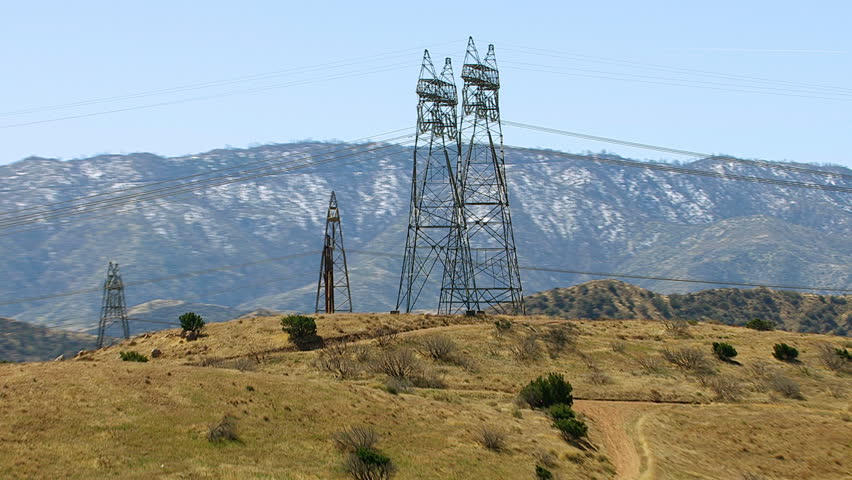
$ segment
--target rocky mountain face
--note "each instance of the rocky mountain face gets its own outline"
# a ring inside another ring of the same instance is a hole
[[[125,205],[98,204],[104,208],[81,215],[60,216],[44,223],[24,224],[0,229],[0,314],[23,321],[85,329],[96,325],[108,260],[119,261],[130,307],[159,299],[216,305],[237,313],[265,307],[282,311],[313,311],[326,208],[331,190],[336,191],[341,212],[356,311],[389,311],[395,304],[408,210],[412,153],[410,147],[394,146],[367,152],[369,145],[298,143],[216,151],[169,159],[150,154],[110,155],[67,161],[31,158],[0,168],[0,219],[36,212],[23,209],[94,195],[89,201],[108,200],[108,193],[178,177],[198,175],[175,183],[182,184],[204,178],[204,173],[256,161],[252,168],[301,158],[321,160],[329,152],[347,156],[333,162]],[[848,194],[678,174],[571,159],[546,150],[507,149],[506,158],[515,234],[521,266],[768,284],[812,285],[845,288],[852,284],[852,199]],[[718,160],[700,160],[684,167],[760,177],[852,186],[847,177],[830,177]],[[596,277],[523,268],[524,291],[530,293],[579,283]],[[709,285],[639,280],[638,285],[666,293],[687,293]],[[437,288],[426,292],[416,307],[428,310],[437,307]],[[25,302],[21,299],[83,290],[78,294]],[[851,175],[849,168],[807,166]],[[221,172],[236,178],[238,169]],[[137,324],[135,331],[153,326]]]
[[[743,325],[756,318],[772,322],[776,328],[793,331],[830,333],[848,336],[852,329],[852,295],[825,295],[775,290],[767,288],[743,289],[726,288],[705,290],[684,294],[660,294],[618,280],[597,280],[566,288],[558,288],[526,296],[527,313],[548,315],[566,318],[605,319],[627,319],[716,321],[732,325]]]

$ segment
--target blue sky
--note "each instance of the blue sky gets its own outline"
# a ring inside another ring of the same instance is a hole
[[[481,51],[494,42],[502,79],[501,104],[503,119],[696,151],[767,159],[852,165],[852,35],[848,27],[852,6],[851,2],[735,1],[695,2],[670,1],[532,2],[388,2],[158,1],[132,2],[98,1],[52,1],[5,2],[0,11],[0,165],[32,155],[69,159],[104,153],[150,152],[176,156],[227,146],[238,147],[311,138],[350,140],[415,124],[415,85],[423,47],[429,47],[436,62],[450,55],[459,74],[467,36],[473,35]],[[604,149],[636,158],[683,158],[506,127],[506,144],[576,151]],[[191,90],[167,90],[190,84]],[[198,85],[226,80],[227,84]]]

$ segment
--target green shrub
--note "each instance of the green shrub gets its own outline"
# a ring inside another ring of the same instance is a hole
[[[848,361],[852,361],[852,353],[851,355],[847,348],[835,348],[835,353],[840,357]]]
[[[186,334],[188,340],[193,340],[198,337],[205,324],[202,316],[193,312],[186,312],[179,317],[179,321],[184,334]]]
[[[773,348],[773,356],[777,359],[781,361],[793,361],[797,358],[799,353],[797,349],[788,345],[784,343],[775,344]]]
[[[300,315],[288,315],[281,319],[282,330],[288,333],[291,341],[302,350],[319,338],[316,335],[317,330],[315,321],[313,318]]]
[[[499,333],[503,333],[508,332],[512,327],[512,321],[505,319],[499,319],[494,322],[495,327]]]
[[[386,480],[392,477],[396,470],[395,466],[389,457],[370,447],[359,447],[353,453],[349,454],[345,467],[348,473],[356,480]]]
[[[134,351],[127,352],[121,351],[119,354],[122,361],[141,362],[143,363],[148,361],[148,358],[144,355]]]
[[[713,352],[719,359],[724,361],[728,361],[737,355],[736,349],[731,345],[727,343],[721,342],[714,342],[712,345]]]
[[[554,421],[553,426],[559,430],[562,437],[569,442],[576,442],[586,437],[588,430],[587,425],[581,420],[574,418],[567,418]]]
[[[553,405],[548,408],[548,413],[550,417],[554,420],[559,420],[564,419],[575,418],[576,416],[575,412],[572,410],[571,406],[563,403],[559,403]]]
[[[572,388],[571,384],[567,382],[561,374],[555,373],[550,373],[545,377],[539,377],[531,382],[521,390],[520,397],[533,408],[546,408],[559,403],[569,406],[573,405]]]
[[[551,480],[554,478],[552,472],[546,468],[540,465],[536,465],[535,470],[535,475],[537,480]]]
[[[774,324],[770,321],[756,318],[751,320],[745,324],[746,327],[752,329],[760,331],[770,331],[774,329]]]

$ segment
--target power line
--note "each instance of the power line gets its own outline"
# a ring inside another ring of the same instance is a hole
[[[762,160],[746,160],[727,156],[711,154],[641,143],[582,133],[504,120],[502,124],[526,129],[602,142],[637,148],[693,157],[713,159],[722,159],[726,161],[801,173],[848,178],[852,178],[852,175],[838,172],[801,167]]]

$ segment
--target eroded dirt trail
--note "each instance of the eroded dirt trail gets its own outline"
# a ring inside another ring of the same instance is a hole
[[[594,423],[594,427],[599,433],[601,442],[616,470],[616,480],[636,480],[642,478],[652,478],[653,463],[647,443],[641,437],[641,428],[645,415],[641,417],[636,427],[639,443],[644,451],[640,454],[634,441],[628,433],[628,428],[642,412],[646,408],[634,402],[601,401],[589,400],[576,400],[575,404],[576,410],[584,414]],[[642,472],[642,454],[646,457],[646,472]]]

